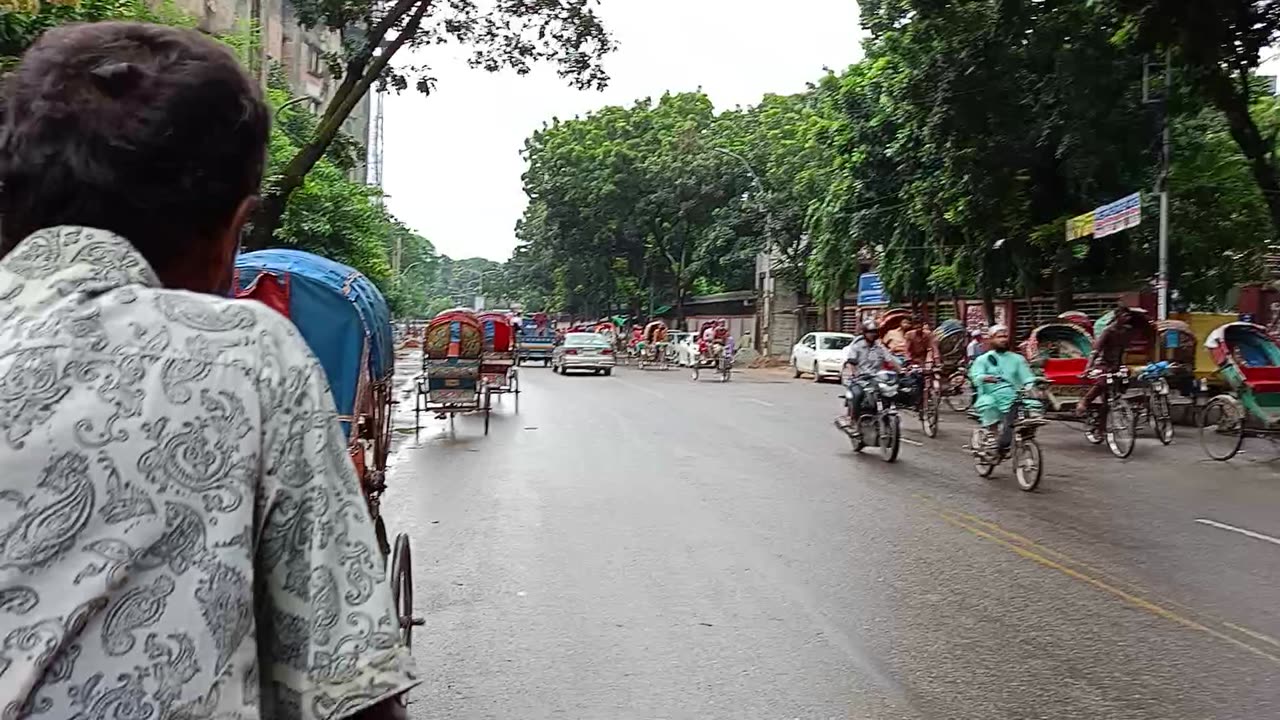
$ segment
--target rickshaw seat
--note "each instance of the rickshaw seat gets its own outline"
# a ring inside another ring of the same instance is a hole
[[[1247,366],[1242,368],[1242,373],[1248,386],[1256,393],[1280,393],[1280,366]]]
[[[1055,384],[1062,385],[1080,385],[1085,383],[1080,376],[1084,373],[1088,363],[1088,358],[1051,358],[1044,361],[1043,370],[1045,378]]]

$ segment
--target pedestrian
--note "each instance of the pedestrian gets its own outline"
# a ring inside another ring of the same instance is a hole
[[[259,88],[225,47],[195,31],[133,23],[96,23],[51,28],[31,47],[0,89],[0,424],[0,637],[6,638],[0,669],[0,702],[7,716],[76,717],[403,718],[399,696],[418,682],[412,658],[402,645],[373,527],[322,370],[289,321],[263,304],[226,299],[239,237],[258,199],[271,117]]]
[[[970,364],[980,355],[985,351],[983,341],[983,331],[979,329],[975,329],[970,332],[971,339],[966,348],[966,357]]]

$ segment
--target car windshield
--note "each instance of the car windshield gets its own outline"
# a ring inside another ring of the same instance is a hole
[[[839,350],[844,349],[854,339],[850,336],[823,336],[820,341],[820,349],[825,350]]]
[[[606,339],[594,334],[571,334],[566,337],[565,345],[572,347],[608,347],[608,343]]]

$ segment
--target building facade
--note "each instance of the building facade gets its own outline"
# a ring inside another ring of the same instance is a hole
[[[197,19],[199,29],[212,34],[231,35],[242,31],[256,21],[262,40],[262,49],[268,61],[277,64],[283,69],[295,98],[307,98],[303,102],[313,113],[320,114],[332,99],[341,80],[331,76],[324,60],[326,54],[339,52],[342,48],[342,34],[323,28],[304,28],[298,20],[293,5],[287,0],[177,0],[179,7]],[[352,111],[343,126],[344,131],[359,141],[366,149],[365,161],[352,170],[352,180],[366,183],[368,172],[368,147],[370,140],[371,98],[366,94]]]

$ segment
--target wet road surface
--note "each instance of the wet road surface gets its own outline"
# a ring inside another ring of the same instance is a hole
[[[1020,493],[1004,465],[988,480],[979,479],[962,449],[971,425],[945,409],[939,438],[926,440],[909,414],[900,461],[890,466],[869,452],[857,456],[832,424],[840,389],[761,371],[741,372],[731,383],[691,382],[686,372],[620,368],[613,377],[554,375],[540,368],[523,368],[519,414],[508,397],[495,406],[489,437],[478,417],[459,417],[452,431],[434,418],[414,438],[410,398],[401,406],[399,438],[384,508],[390,532],[408,532],[413,542],[416,607],[427,623],[415,633],[414,650],[426,680],[409,705],[413,718],[760,718],[1280,718],[1280,460],[1267,442],[1247,439],[1244,455],[1225,465],[1206,460],[1190,427],[1167,449],[1146,434],[1129,460],[1118,461],[1068,428],[1053,426],[1041,435],[1047,472],[1038,493]]]

